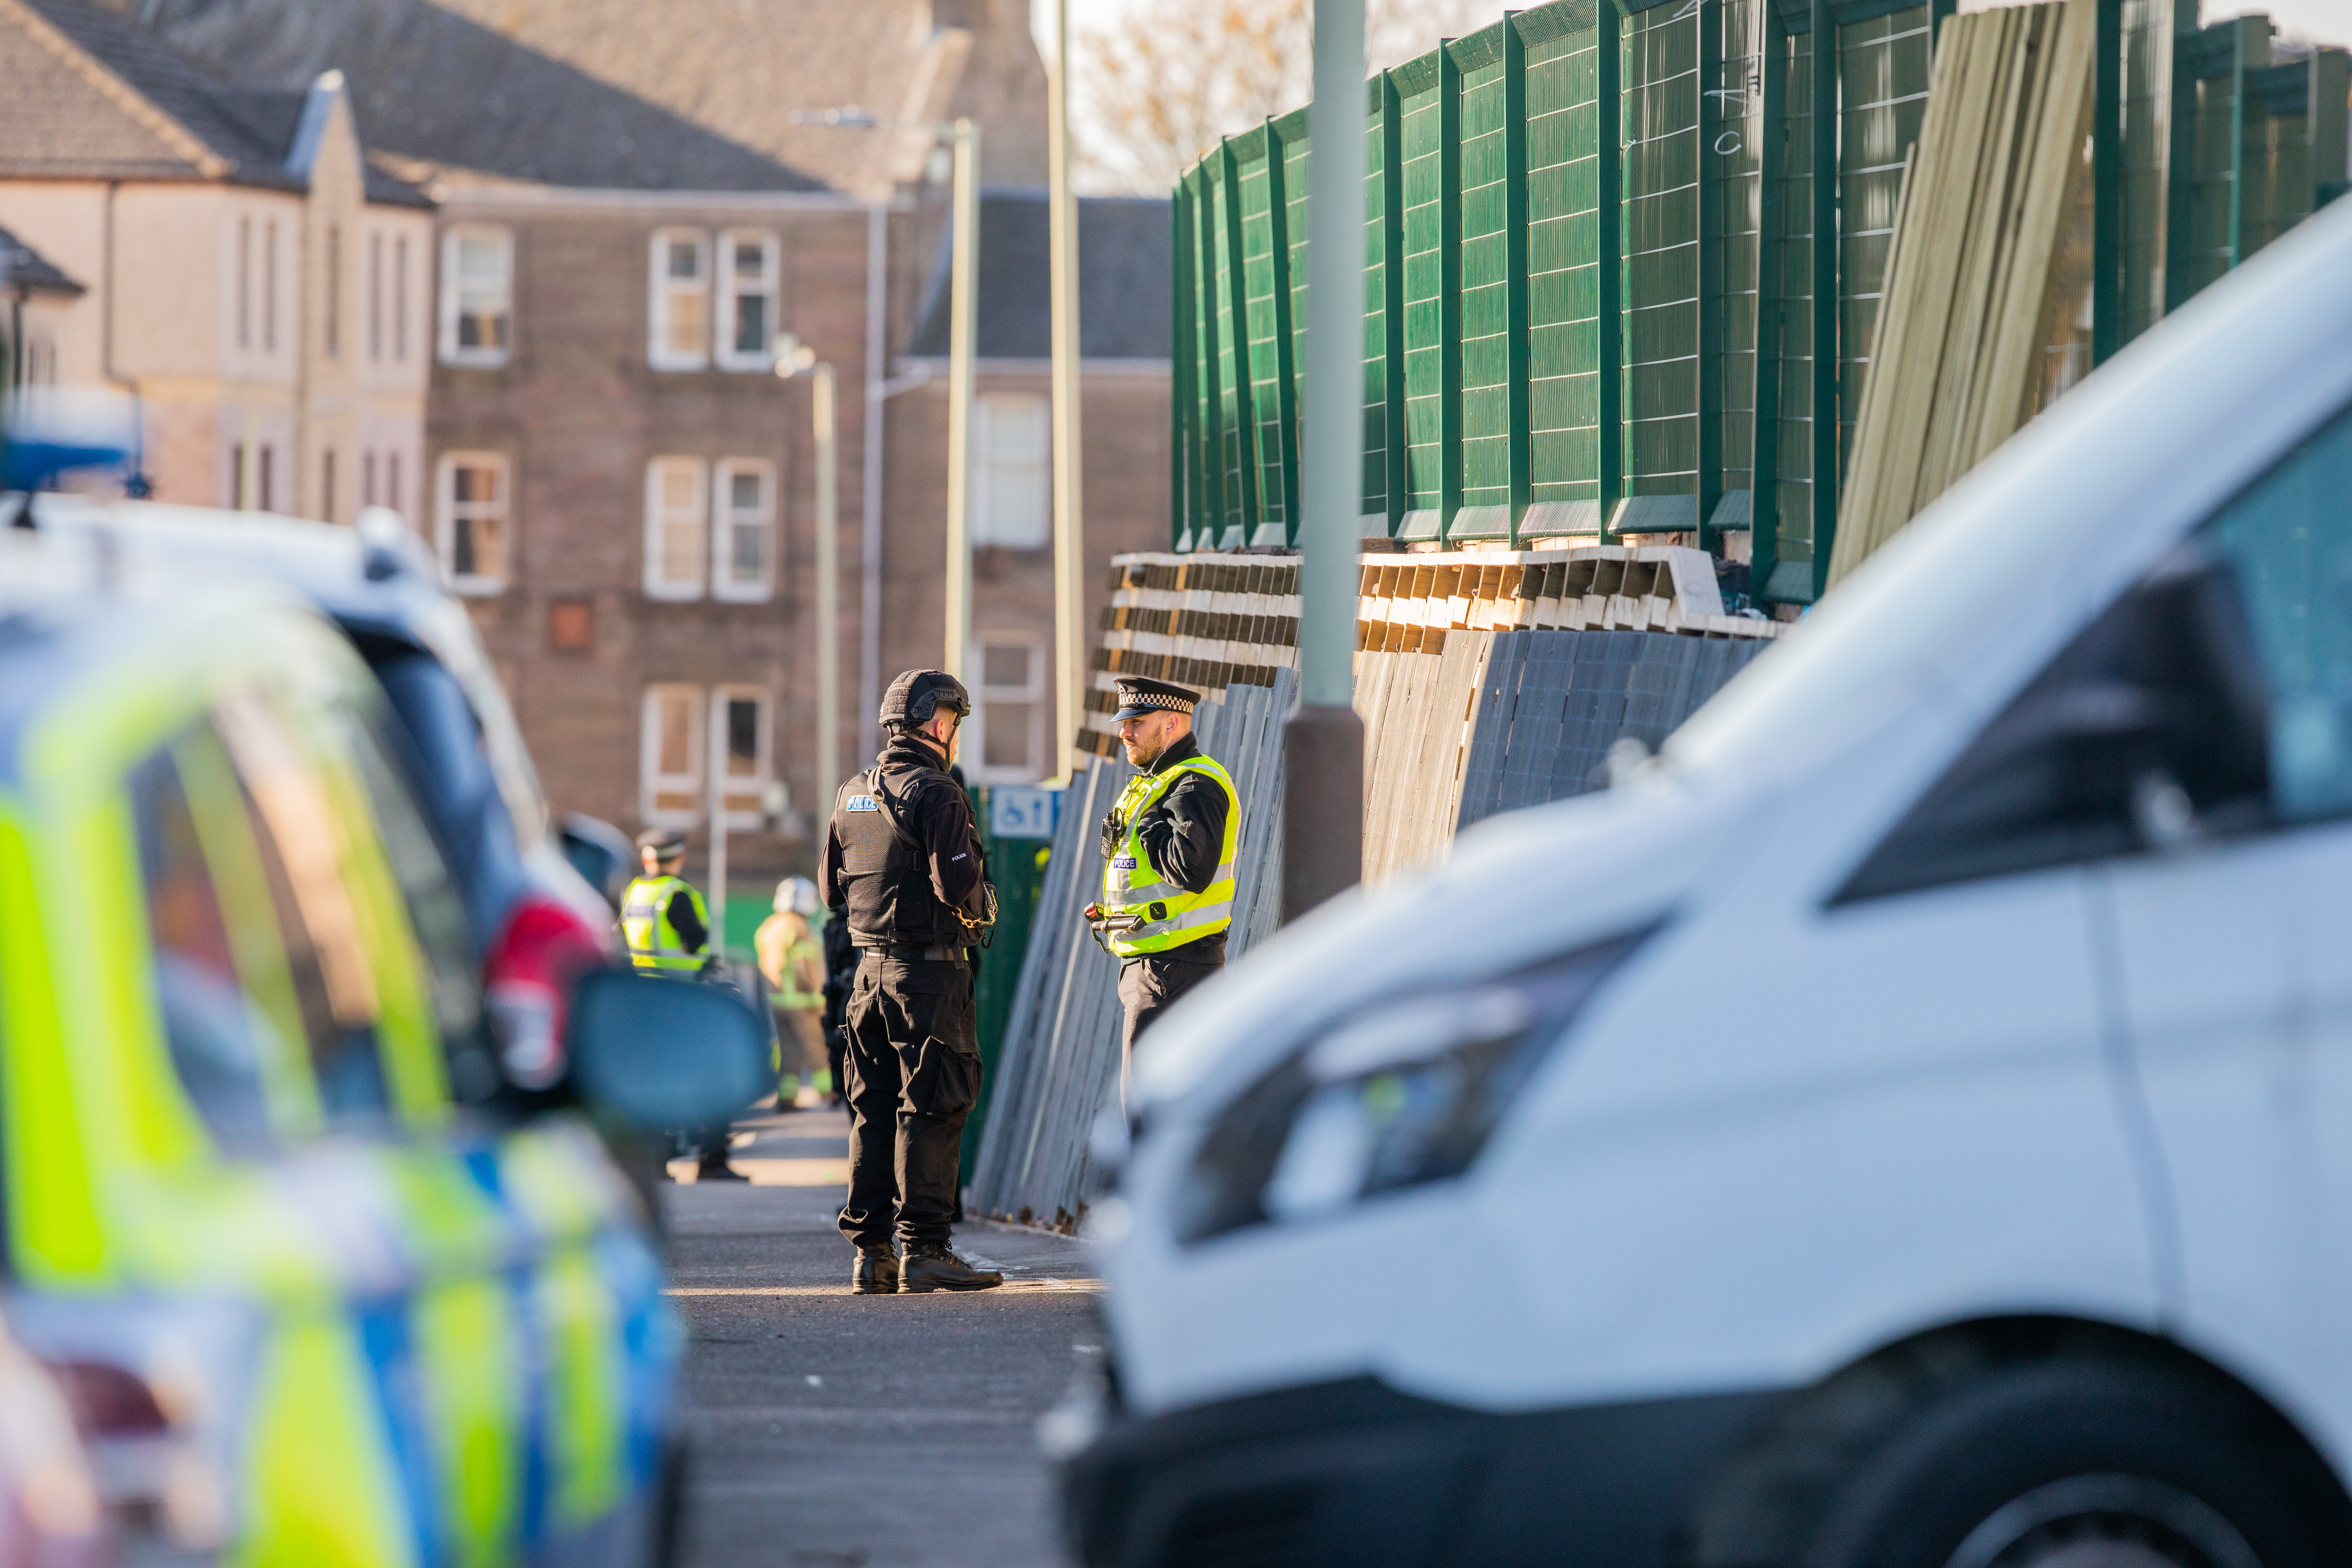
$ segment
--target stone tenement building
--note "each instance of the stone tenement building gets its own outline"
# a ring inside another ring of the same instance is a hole
[[[257,507],[349,522],[363,504],[386,504],[422,522],[434,219],[427,198],[364,158],[342,79],[327,70],[264,88],[231,86],[114,12],[81,0],[0,0],[0,225],[79,289],[49,288],[22,324],[26,352],[13,375],[44,385],[112,386],[138,397],[143,426],[142,466],[161,499],[205,505]]]
[[[926,123],[968,115],[981,126],[985,186],[976,477],[975,679],[983,704],[965,756],[982,778],[1030,779],[1050,770],[1051,559],[1046,437],[1044,79],[1024,0],[110,0],[162,40],[257,88],[281,88],[340,69],[371,156],[437,204],[426,496],[418,512],[505,676],[554,804],[617,823],[699,826],[711,768],[721,770],[740,900],[778,871],[807,867],[836,782],[815,777],[814,490],[809,379],[773,374],[772,334],[793,331],[839,376],[843,763],[860,763],[881,687],[898,668],[939,661],[944,572],[946,162]],[[1165,203],[1088,203],[1083,218],[1088,561],[1166,536],[1168,237]],[[878,540],[874,637],[861,627],[869,537]],[[793,811],[779,825],[760,810],[771,780],[787,784]]]

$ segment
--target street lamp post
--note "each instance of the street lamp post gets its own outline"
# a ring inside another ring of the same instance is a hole
[[[1054,59],[1048,76],[1049,178],[1051,265],[1055,635],[1054,767],[1066,779],[1074,776],[1086,680],[1085,648],[1080,373],[1081,363],[1077,213],[1069,181],[1070,10],[1076,0],[1055,0]]]
[[[817,362],[814,350],[801,342],[795,333],[782,332],[775,340],[773,356],[776,375],[788,380],[808,372],[812,378],[812,417],[815,453],[816,542],[817,701],[815,762],[819,798],[829,804],[841,781],[839,760],[839,590],[837,442],[835,371],[830,363]]]
[[[944,671],[969,685],[965,665],[971,640],[971,550],[970,526],[972,405],[974,394],[976,335],[976,272],[978,244],[978,129],[970,119],[958,119],[950,128],[954,153],[952,223],[949,453]]]
[[[950,121],[903,121],[876,117],[852,106],[815,111],[794,111],[793,123],[865,130],[908,128],[925,131],[952,149],[949,457],[942,669],[963,680],[971,631],[971,455],[977,311],[976,289],[979,239],[979,127],[968,117]]]

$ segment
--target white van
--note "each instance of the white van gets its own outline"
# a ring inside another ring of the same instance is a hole
[[[1442,871],[1318,910],[1181,1005],[1139,1051],[1132,1101],[1140,1132],[1101,1222],[1110,1376],[1048,1426],[1076,1552],[1091,1568],[1207,1564],[1780,1568],[2339,1568],[2352,1561],[2352,200],[2302,226],[2117,358],[1935,506],[1612,793],[1500,818],[1464,836]]]

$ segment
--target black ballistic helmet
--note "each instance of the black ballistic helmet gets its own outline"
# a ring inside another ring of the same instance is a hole
[[[907,670],[895,679],[884,695],[878,715],[879,723],[887,730],[917,729],[930,721],[937,708],[943,705],[961,716],[968,716],[972,709],[966,689],[951,676],[939,670]]]

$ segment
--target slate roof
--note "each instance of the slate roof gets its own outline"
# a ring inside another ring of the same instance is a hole
[[[856,104],[880,117],[900,113],[937,6],[929,0],[122,0],[164,37],[244,80],[295,89],[331,67],[349,76],[363,142],[429,168],[562,186],[763,192],[850,188],[866,182],[883,156],[886,133],[793,123],[793,111]]]
[[[1168,199],[1142,197],[1083,197],[1079,199],[1080,342],[1082,358],[1168,360],[1171,345],[1171,208]],[[1044,359],[1051,355],[1049,210],[1044,191],[988,190],[981,201],[977,351],[981,358]],[[926,283],[910,352],[915,357],[942,357],[949,352],[950,234],[943,233],[938,256]]]
[[[0,264],[5,264],[8,284],[37,291],[79,295],[86,291],[84,287],[5,228],[0,228]]]
[[[235,184],[297,191],[306,186],[284,167],[303,93],[256,92],[232,87],[131,19],[90,0],[0,0],[0,176],[129,179],[223,179]],[[420,193],[380,170],[368,170],[371,200],[429,205]]]

